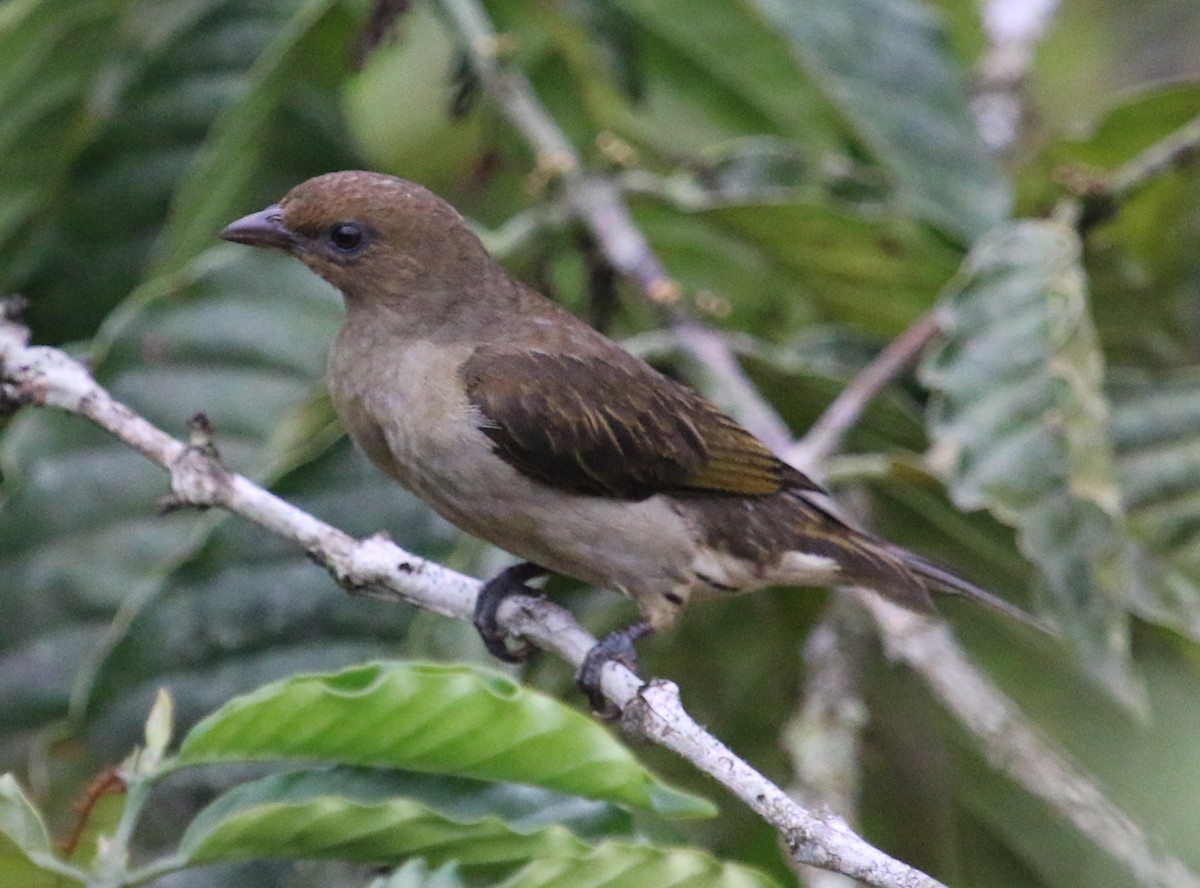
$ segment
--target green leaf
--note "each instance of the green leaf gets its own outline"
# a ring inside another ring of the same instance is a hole
[[[49,834],[44,822],[36,808],[24,793],[13,774],[0,774],[0,831],[29,854],[50,854],[52,850]]]
[[[879,336],[895,336],[931,305],[936,294],[953,274],[961,255],[927,229],[898,220],[883,220],[800,200],[775,203],[732,203],[685,216],[661,206],[638,205],[637,218],[657,251],[690,290],[712,290],[726,298],[733,309],[728,323],[731,328],[765,330],[781,340],[819,319],[848,323]]]
[[[597,723],[546,695],[524,688],[501,674],[464,666],[374,662],[329,675],[298,676],[235,699],[195,727],[182,742],[178,760],[181,766],[223,761],[298,759],[329,761],[359,766],[396,768],[524,783],[681,817],[705,816],[714,813],[711,804],[667,786],[639,765],[630,752]]]
[[[319,79],[312,72],[327,72],[332,59],[345,59],[353,26],[339,0],[308,0],[297,8],[255,61],[244,93],[217,118],[189,173],[176,191],[161,237],[163,248],[155,267],[158,273],[174,271],[211,243],[216,232],[235,215],[235,210],[259,170],[269,138],[280,119],[280,109],[295,87],[293,81],[298,77],[311,88]]]
[[[66,865],[56,860],[46,826],[40,814],[23,792],[12,774],[2,774],[0,778],[0,884],[33,888],[55,888],[82,883],[82,879],[73,879],[63,873]]]
[[[928,416],[933,445],[930,460],[946,478],[955,504],[968,509],[985,508],[1017,529],[1019,547],[1041,570],[1047,606],[1080,650],[1093,676],[1126,703],[1138,700],[1137,685],[1129,671],[1128,624],[1125,608],[1128,545],[1112,456],[1107,402],[1103,390],[1103,360],[1091,321],[1078,239],[1071,229],[1053,222],[1020,221],[1001,227],[982,239],[965,261],[959,284],[941,304],[945,344],[921,367],[923,379],[936,395]]]
[[[430,872],[427,864],[422,860],[412,860],[401,866],[388,875],[380,877],[371,883],[367,888],[466,888],[466,884],[459,875],[455,864],[451,863]]]
[[[814,157],[833,147],[835,131],[826,103],[798,69],[784,40],[756,15],[748,15],[743,4],[729,0],[715,0],[699,7],[684,0],[616,0],[613,5],[638,26],[634,40],[647,45],[636,60],[647,68],[645,80],[654,85],[642,101],[630,108],[632,132],[672,154],[680,150],[678,139],[696,139],[697,116],[720,120],[723,114],[757,115],[761,123],[740,129],[744,132],[770,132],[788,137]]]
[[[214,119],[231,114],[248,91],[262,96],[262,71],[248,72],[258,55],[299,13],[293,0],[264,0],[250,4],[232,0],[45,0],[4,5],[15,14],[0,19],[0,98],[5,110],[0,132],[0,248],[7,259],[0,271],[0,291],[20,290],[32,299],[31,317],[43,342],[89,336],[105,313],[140,282],[177,187],[197,162]],[[257,168],[251,183],[235,173],[248,166],[224,155],[228,164],[202,183],[214,215],[216,195],[237,188],[238,203],[202,231],[203,219],[194,219],[196,248],[224,222],[314,172],[351,165],[352,152],[338,124],[334,75],[346,56],[321,42],[344,41],[348,16],[328,14],[305,36],[306,59],[275,80],[268,120],[274,124],[236,155],[270,156],[270,171]]]
[[[1172,627],[1200,640],[1200,459],[1195,442],[1200,439],[1200,372],[1192,368],[1167,374],[1125,372],[1115,377],[1110,387],[1114,406],[1113,430],[1123,494],[1131,533],[1143,544],[1142,556],[1135,561],[1141,582],[1132,585],[1131,603],[1143,618]]]
[[[6,111],[0,121],[0,206],[0,250],[7,257],[0,290],[12,286],[11,270],[25,264],[39,247],[46,218],[46,197],[57,192],[72,163],[86,146],[100,119],[88,105],[88,93],[113,47],[122,0],[80,0],[66,4],[55,0],[8,4],[0,16],[0,103]]]
[[[159,515],[159,502],[169,489],[166,474],[131,449],[81,419],[52,411],[26,411],[7,427],[0,451],[6,498],[0,502],[0,604],[7,615],[0,633],[0,725],[15,732],[63,715],[72,692],[88,696],[91,678],[142,608],[155,599],[173,570],[200,548],[225,517],[219,513]],[[111,325],[108,344],[94,369],[102,385],[160,427],[181,434],[188,417],[203,409],[215,423],[217,444],[230,468],[266,479],[308,450],[315,431],[308,423],[312,389],[321,372],[325,346],[336,325],[339,308],[328,288],[295,262],[223,246],[206,255],[178,277],[143,292]],[[141,721],[150,700],[137,700]]]
[[[687,849],[667,849],[606,843],[579,857],[559,857],[534,861],[501,884],[502,888],[635,888],[640,886],[702,888],[777,888],[778,884],[763,873],[737,864],[721,862],[701,852]]]
[[[1186,123],[1200,113],[1200,83],[1192,81],[1159,85],[1124,96],[1091,128],[1086,137],[1067,139],[1050,147],[1048,151],[1056,163],[1072,162],[1092,165],[1110,170],[1123,164]]]
[[[709,213],[717,221],[761,248],[804,284],[802,290],[822,309],[821,315],[884,334],[901,331],[929,305],[952,274],[960,255],[921,227],[900,221],[882,221],[853,213],[805,203],[783,203],[771,205],[726,206]]]
[[[395,864],[419,856],[437,865],[454,860],[466,865],[506,863],[540,856],[583,853],[588,846],[564,826],[554,824],[523,827],[492,813],[442,808],[405,796],[405,776],[387,772],[334,768],[275,775],[237,787],[215,801],[195,818],[182,839],[179,850],[191,862],[263,857],[324,858]]]
[[[471,165],[483,150],[488,118],[479,112],[454,116],[449,111],[448,73],[457,61],[460,47],[439,18],[435,3],[419,3],[406,10],[397,41],[387,41],[372,51],[363,68],[347,80],[342,102],[348,126],[372,169],[392,172],[436,190],[455,188],[470,173]],[[393,98],[402,90],[406,101],[398,103]],[[429,145],[439,145],[438,151],[429,151]]]
[[[939,24],[920,0],[847,0],[835,4],[813,0],[755,0],[755,4],[791,43],[803,67],[846,120],[853,132],[893,174],[900,198],[909,211],[968,243],[1007,216],[1010,202],[1008,186],[994,162],[988,158],[968,108],[966,91]]]

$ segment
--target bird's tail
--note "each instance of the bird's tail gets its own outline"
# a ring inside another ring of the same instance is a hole
[[[903,547],[887,542],[855,528],[837,513],[837,509],[823,491],[794,490],[794,502],[800,505],[798,535],[804,542],[796,550],[833,558],[845,578],[874,589],[907,608],[920,613],[937,613],[931,594],[945,594],[972,600],[1040,631],[1056,637],[1061,635],[1055,628],[1007,601],[961,578]]]
[[[897,546],[889,546],[890,553],[904,563],[923,583],[932,592],[970,599],[1051,636],[1057,637],[1061,634],[1054,627],[1005,600],[961,578],[914,553]]]

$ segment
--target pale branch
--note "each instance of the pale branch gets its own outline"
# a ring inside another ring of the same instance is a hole
[[[978,87],[972,103],[978,130],[985,145],[997,155],[1012,149],[1020,132],[1024,114],[1022,88],[1038,42],[1048,30],[1059,5],[1058,0],[981,0],[983,28],[989,42],[978,67]]]
[[[867,618],[852,597],[841,593],[832,596],[820,620],[808,635],[802,652],[806,670],[800,708],[784,728],[781,743],[792,761],[796,780],[788,794],[808,809],[834,812],[853,828],[858,819],[862,737],[869,715],[863,695],[863,671],[870,651],[874,647]],[[853,888],[849,879],[838,873],[800,866],[798,874],[807,888]]]
[[[176,440],[112,397],[79,362],[58,349],[28,346],[28,331],[12,320],[0,320],[0,392],[10,404],[52,406],[89,419],[169,472],[173,506],[221,507],[296,543],[326,568],[348,592],[407,603],[456,619],[471,620],[479,582],[403,550],[383,534],[359,540],[293,506],[219,463],[204,418],[193,420],[188,443]],[[700,726],[683,710],[676,686],[666,682],[645,683],[623,665],[610,662],[602,673],[602,691],[623,713],[623,724],[639,735],[677,753],[724,786],[778,831],[795,862],[835,870],[877,888],[938,888],[941,883],[874,848],[835,817],[825,817],[804,809]],[[595,641],[566,610],[544,599],[516,597],[505,601],[499,611],[500,626],[578,667]]]
[[[870,401],[889,383],[911,363],[938,333],[938,321],[932,312],[917,319],[898,337],[881,350],[871,363],[846,386],[812,426],[802,440],[787,449],[786,456],[788,461],[807,471],[814,471],[838,449],[845,435],[857,422]]]
[[[1116,170],[1111,176],[1106,189],[1107,196],[1116,202],[1124,199],[1156,177],[1200,158],[1200,114],[1147,148]]]
[[[1043,801],[1101,849],[1125,866],[1144,888],[1200,888],[1200,878],[1107,799],[1095,781],[1067,753],[1038,731],[1016,705],[970,661],[953,639],[944,623],[906,610],[864,590],[858,597],[878,626],[887,654],[920,675],[951,714],[976,737],[989,765]]]
[[[721,376],[721,388],[736,393],[736,401],[747,408],[740,419],[769,445],[778,448],[791,438],[786,426],[768,402],[761,397],[721,338],[678,310],[681,288],[671,277],[633,219],[619,185],[613,178],[585,170],[581,157],[543,105],[523,71],[504,61],[505,41],[492,24],[479,0],[440,0],[462,43],[473,68],[483,87],[534,151],[538,170],[560,179],[566,207],[591,233],[605,257],[617,272],[634,283],[651,302],[672,308],[672,322],[681,343],[712,374]]]
[[[1122,202],[1130,199],[1158,177],[1196,161],[1200,156],[1200,116],[1196,116],[1166,136],[1150,145],[1113,172],[1107,174],[1068,165],[1058,171],[1058,177],[1065,187],[1077,200],[1068,202],[1060,212],[1083,232],[1109,219],[1117,213]]]

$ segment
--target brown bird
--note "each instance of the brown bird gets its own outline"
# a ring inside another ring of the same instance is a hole
[[[529,649],[511,650],[496,623],[497,605],[536,576],[554,572],[624,593],[638,602],[642,621],[605,637],[589,654],[577,678],[596,704],[601,666],[613,657],[632,663],[634,639],[671,626],[692,596],[732,595],[768,586],[866,585],[913,610],[931,611],[933,592],[971,598],[1030,623],[1026,613],[912,553],[851,527],[830,511],[820,487],[695,392],[671,380],[504,271],[451,206],[418,184],[370,172],[340,172],[313,178],[295,187],[279,203],[230,224],[220,235],[229,241],[287,251],[342,292],[347,313],[330,355],[329,382],[333,403],[355,442],[375,464],[460,528],[526,560],[484,584],[474,620],[490,652],[505,660],[521,659]]]

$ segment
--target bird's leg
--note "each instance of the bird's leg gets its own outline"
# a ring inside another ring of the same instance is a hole
[[[637,661],[634,642],[653,630],[648,622],[637,622],[625,628],[611,632],[604,637],[588,651],[576,675],[577,686],[587,697],[593,711],[607,717],[617,716],[605,699],[600,687],[602,669],[608,661],[617,661],[636,673]]]
[[[530,562],[523,562],[506,569],[483,585],[476,601],[473,622],[487,649],[492,655],[506,662],[521,662],[528,658],[533,649],[527,642],[516,648],[509,648],[506,643],[506,635],[497,624],[497,612],[502,601],[513,594],[530,594],[534,592],[525,584],[530,580],[550,573],[547,569]]]

